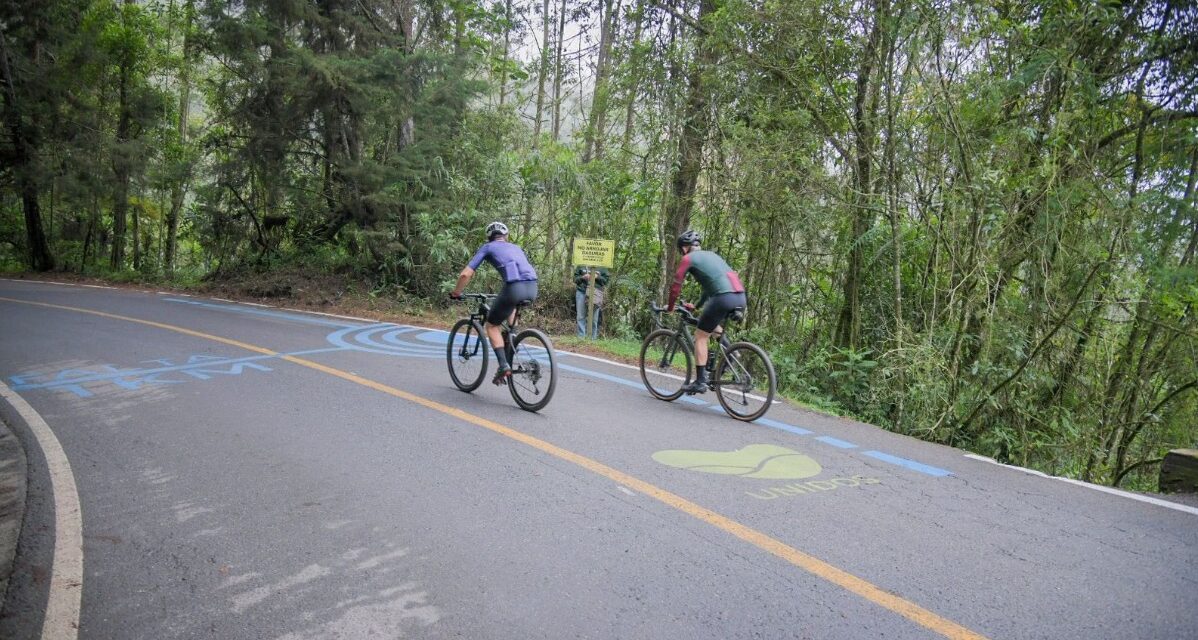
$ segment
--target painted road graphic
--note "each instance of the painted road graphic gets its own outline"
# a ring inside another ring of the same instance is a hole
[[[735,451],[670,450],[660,451],[652,456],[655,461],[668,466],[702,472],[762,479],[793,479],[806,478],[818,475],[823,470],[817,461],[809,456],[785,447],[766,444],[754,444]]]

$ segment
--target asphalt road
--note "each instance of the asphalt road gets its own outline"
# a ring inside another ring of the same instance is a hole
[[[453,388],[446,371],[443,332],[161,294],[0,280],[0,380],[29,402],[58,438],[78,491],[82,530],[82,586],[76,624],[81,638],[970,638],[1198,638],[1198,510],[1162,506],[996,465],[869,426],[779,404],[760,422],[746,425],[725,417],[709,393],[698,403],[652,400],[630,368],[564,353],[555,399],[540,415],[520,411],[505,391],[487,384],[469,396]],[[0,409],[29,449],[28,509],[0,638],[41,638],[44,611],[61,595],[52,575],[70,562],[55,557],[57,495],[36,437],[9,405]]]

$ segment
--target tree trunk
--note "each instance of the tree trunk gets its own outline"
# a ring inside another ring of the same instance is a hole
[[[606,121],[609,66],[614,35],[615,16],[621,7],[618,3],[613,6],[613,0],[604,0],[600,42],[596,67],[596,75],[589,122],[585,131],[583,163],[590,162],[593,157],[601,157]]]
[[[541,59],[538,74],[538,85],[532,145],[533,150],[538,148],[544,115],[545,97],[545,86],[548,70],[550,52],[549,31],[550,20],[549,5],[549,0],[543,0],[542,15],[542,36]],[[525,234],[529,233],[527,228]]]
[[[503,29],[504,43],[501,68],[500,89],[499,104],[501,108],[505,103],[507,91],[508,75],[508,71],[507,67],[510,57],[510,40],[512,24],[512,0],[505,0],[504,7],[504,24]]]
[[[36,271],[48,271],[54,268],[55,262],[49,248],[42,222],[39,201],[39,188],[35,159],[37,151],[34,132],[24,122],[20,113],[16,93],[16,84],[5,37],[0,29],[0,79],[3,83],[4,115],[14,149],[13,167],[21,197],[26,229],[27,259],[30,268]]]
[[[860,293],[863,275],[863,255],[862,240],[873,224],[871,171],[875,113],[870,98],[872,88],[870,82],[882,28],[882,0],[877,0],[870,33],[861,57],[861,66],[857,74],[854,113],[855,156],[854,179],[856,205],[852,220],[848,260],[843,287],[843,300],[837,328],[836,343],[840,348],[855,349],[859,348],[861,323],[860,310]]]
[[[177,134],[180,150],[187,149],[189,133],[191,49],[193,41],[191,35],[193,15],[193,1],[188,0],[184,7],[184,31],[182,64],[180,73],[179,110],[177,126]],[[190,167],[181,167],[181,171],[172,187],[170,207],[166,222],[166,238],[164,256],[164,266],[167,273],[173,274],[175,267],[179,218],[190,174]],[[188,162],[185,151],[183,161]]]
[[[557,32],[555,43],[555,66],[554,79],[552,133],[553,139],[556,143],[560,138],[562,101],[561,97],[562,79],[562,64],[565,18],[567,6],[567,0],[562,0],[559,7]]]
[[[676,169],[670,183],[671,189],[665,214],[664,240],[668,241],[668,246],[674,246],[674,241],[689,225],[708,127],[708,98],[703,76],[716,62],[716,55],[706,32],[696,34],[698,41],[697,59],[691,70],[688,82],[688,99],[685,110],[684,123],[679,133]],[[718,9],[719,0],[701,0],[698,19],[700,23]],[[678,261],[670,260],[671,268],[666,270],[667,276]]]
[[[138,206],[131,209],[131,222],[133,257],[133,269],[140,272],[141,264],[141,248],[139,223],[140,219]]]
[[[623,138],[623,146],[626,152],[630,147],[634,131],[634,109],[638,96],[641,76],[640,67],[640,56],[637,52],[642,33],[644,18],[644,8],[645,0],[638,0],[636,12],[636,20],[633,37],[630,44],[634,52],[630,62],[632,77],[626,99]]]

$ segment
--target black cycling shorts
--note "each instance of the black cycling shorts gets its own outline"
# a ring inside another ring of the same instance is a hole
[[[538,294],[538,285],[536,279],[527,281],[518,281],[506,283],[498,295],[492,302],[486,320],[488,324],[498,325],[507,319],[520,303],[525,302],[530,303],[536,299]]]
[[[711,333],[720,325],[735,308],[746,308],[748,303],[744,292],[734,292],[717,295],[707,300],[703,307],[701,315],[698,321],[698,328],[704,332]]]

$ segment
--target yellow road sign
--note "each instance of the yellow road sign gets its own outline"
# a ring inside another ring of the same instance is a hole
[[[614,262],[615,242],[611,240],[574,238],[573,265],[613,268]]]

